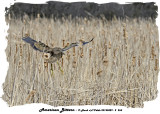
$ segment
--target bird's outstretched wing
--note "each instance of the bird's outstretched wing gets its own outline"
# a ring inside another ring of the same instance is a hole
[[[34,43],[37,43],[37,41],[32,39],[33,38],[27,37],[22,38],[23,42],[24,40],[25,42],[30,44],[32,48],[33,47],[36,51],[38,49],[34,47]]]
[[[78,42],[74,43],[71,43],[70,45],[63,48],[62,51],[65,51],[73,47],[78,46]]]
[[[93,38],[89,41],[88,42],[82,41],[82,45],[85,45],[91,42],[92,41],[93,41],[94,38]]]
[[[65,51],[73,47],[78,46],[79,46],[79,43],[77,42],[75,43],[71,43],[70,45],[63,48],[62,51]],[[82,46],[83,46],[91,42],[92,41],[93,41],[94,38],[93,37],[90,41],[86,42],[84,41],[80,41],[82,42]]]
[[[25,41],[25,42],[30,44],[32,48],[41,52],[45,52],[48,53],[52,52],[52,48],[51,48],[45,44],[40,41],[38,42],[35,40],[29,37],[25,37],[21,39],[24,41]]]

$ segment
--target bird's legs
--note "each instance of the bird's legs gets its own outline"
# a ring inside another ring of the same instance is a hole
[[[61,72],[63,76],[63,71],[61,66],[60,65],[58,60],[57,62],[58,66],[60,71],[61,71]]]
[[[57,60],[57,65],[58,65],[60,72],[61,70],[61,72],[63,76],[63,71],[61,66],[60,65],[58,61]],[[50,67],[51,75],[52,77],[54,74],[53,70],[53,66],[51,62],[51,69]]]
[[[51,76],[55,75],[54,74],[53,71],[53,67],[51,62],[51,67],[50,72],[51,70]]]

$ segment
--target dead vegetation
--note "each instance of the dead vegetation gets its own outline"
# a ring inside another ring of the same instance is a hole
[[[10,26],[8,31],[9,35],[7,36],[8,44],[6,51],[7,59],[9,63],[9,68],[6,79],[3,85],[4,94],[3,98],[10,106],[21,105],[28,103],[43,103],[55,106],[82,105],[119,105],[129,107],[143,107],[143,102],[155,99],[157,95],[157,81],[159,69],[159,52],[158,29],[155,23],[150,20],[137,19],[121,20],[116,19],[112,21],[94,19],[90,20],[78,18],[74,20],[67,19],[62,21],[43,18],[44,19],[38,18],[34,20],[30,20],[26,18],[26,19],[22,21],[17,19],[17,20],[12,19],[8,20]],[[65,47],[68,43],[75,42],[79,40],[88,40],[94,37],[93,42],[83,47],[78,47],[68,50],[58,64],[51,65],[44,60],[49,56],[32,49],[29,45],[24,43],[21,39],[26,34],[38,41],[42,41],[52,47],[58,46],[59,47]]]

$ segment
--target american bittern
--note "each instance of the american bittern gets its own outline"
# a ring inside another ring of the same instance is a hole
[[[53,63],[60,59],[64,54],[65,51],[71,48],[79,45],[79,44],[78,42],[74,43],[72,43],[69,45],[63,48],[57,47],[52,48],[45,44],[40,41],[38,42],[35,40],[29,37],[25,37],[21,39],[23,40],[31,45],[32,48],[41,52],[50,53],[50,56],[48,60],[48,63]],[[93,40],[93,37],[91,40],[87,42],[83,41],[81,41],[82,45],[83,46],[87,44]]]

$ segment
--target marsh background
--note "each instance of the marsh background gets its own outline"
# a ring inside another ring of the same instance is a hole
[[[156,87],[157,87],[156,83],[158,74],[158,48],[156,48],[158,44],[158,31],[153,19],[149,18],[145,19],[141,18],[137,19],[118,19],[116,17],[109,22],[102,14],[101,19],[97,18],[90,19],[90,17],[73,19],[69,17],[56,20],[45,18],[41,19],[38,15],[34,20],[27,16],[19,19],[10,19],[14,17],[8,17],[9,21],[8,21],[11,25],[9,31],[13,31],[8,37],[10,44],[6,51],[8,55],[8,59],[9,63],[15,63],[10,65],[10,68],[15,69],[10,71],[10,75],[6,82],[8,89],[8,93],[12,97],[9,102],[13,105],[36,102],[41,102],[56,106],[57,105],[84,105],[101,104],[122,105],[132,107],[142,107],[145,100],[151,100],[155,98],[157,93]],[[20,38],[26,34],[28,34],[36,39],[44,42],[51,46],[63,46],[69,42],[81,39],[88,39],[91,37],[95,37],[94,42],[88,47],[81,48],[77,49],[77,48],[67,52],[67,54],[60,62],[64,72],[64,74],[59,70],[59,66],[55,65],[54,68],[54,76],[49,75],[49,65],[45,66],[47,64],[43,62],[43,54],[36,52],[26,45],[20,42]],[[19,77],[12,77],[13,73],[19,74]],[[44,26],[46,31],[39,32]],[[20,90],[22,92],[21,96],[17,96]],[[9,59],[12,55],[16,59]],[[148,70],[143,70],[147,68],[148,64],[150,64]],[[17,23],[22,27],[16,27]],[[31,74],[25,74],[29,72],[25,68],[29,70]],[[10,84],[8,86],[7,82],[14,82]],[[47,87],[53,88],[48,91]],[[145,47],[149,45],[149,49]],[[18,72],[14,72],[16,68]],[[29,79],[26,75],[31,77]],[[22,84],[26,82],[27,85]],[[57,25],[57,29],[54,25]],[[52,43],[53,39],[55,42]]]

